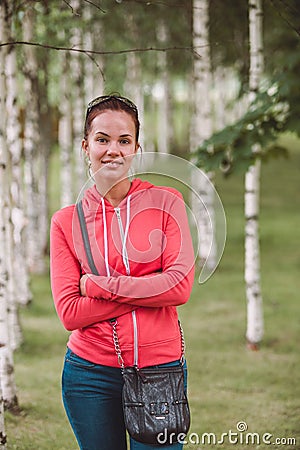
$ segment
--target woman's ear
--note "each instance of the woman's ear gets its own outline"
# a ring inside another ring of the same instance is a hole
[[[86,153],[87,157],[89,157],[89,153],[87,140],[85,139],[83,139],[82,142],[82,150]]]
[[[135,149],[135,153],[139,152],[137,151],[140,150],[141,150],[141,146],[139,142],[137,142],[136,145]]]

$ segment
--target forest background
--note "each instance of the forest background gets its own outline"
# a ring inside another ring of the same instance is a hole
[[[300,100],[298,75],[300,71],[299,32],[300,13],[298,1],[262,1],[263,15],[264,70],[256,97],[255,129],[262,129],[261,219],[260,226],[262,291],[264,300],[265,334],[258,352],[251,352],[245,345],[246,300],[243,276],[244,215],[243,211],[244,173],[253,162],[247,151],[249,141],[253,145],[249,125],[249,4],[245,1],[145,1],[141,0],[71,1],[0,1],[2,17],[0,46],[1,52],[1,87],[1,163],[6,148],[5,172],[1,172],[1,210],[20,212],[9,218],[6,214],[6,241],[1,240],[1,260],[11,258],[16,277],[8,282],[9,266],[1,274],[1,306],[8,295],[19,299],[13,304],[20,317],[12,323],[1,308],[1,324],[6,321],[15,332],[6,337],[13,354],[10,364],[13,369],[15,389],[6,400],[5,429],[8,449],[75,449],[76,445],[61,405],[59,379],[67,335],[55,314],[50,290],[48,271],[49,220],[55,210],[75,200],[88,174],[80,149],[85,106],[95,96],[116,91],[133,99],[139,106],[143,126],[142,143],[144,152],[165,152],[186,159],[197,156],[200,167],[215,171],[215,184],[224,206],[228,227],[225,251],[215,274],[203,285],[195,284],[191,300],[180,312],[186,333],[190,371],[190,396],[193,421],[191,431],[199,436],[192,436],[185,448],[269,448],[262,440],[263,433],[271,433],[273,448],[300,448],[299,357],[299,268],[300,264],[299,235],[299,110]],[[195,109],[195,58],[201,58],[209,49],[211,79],[209,87],[211,130],[196,142],[193,129]],[[196,10],[207,6],[209,39],[202,48],[194,46],[193,19]],[[230,430],[239,433],[239,442],[214,443],[205,433],[213,433],[218,437]],[[12,235],[10,224],[20,224],[21,246],[9,251],[7,243]],[[252,444],[244,443],[246,432],[257,433]],[[21,255],[24,267],[16,266],[15,254]],[[247,424],[248,430],[239,429],[241,422]],[[238,150],[228,157],[228,148]],[[188,192],[183,192],[188,203]]]

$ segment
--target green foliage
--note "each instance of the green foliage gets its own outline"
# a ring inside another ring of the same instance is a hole
[[[196,163],[199,167],[203,167],[207,170],[213,170],[220,169],[227,175],[236,169],[243,169],[244,170],[258,158],[265,159],[284,151],[283,147],[269,145],[278,138],[278,133],[282,132],[287,119],[288,111],[288,105],[278,100],[278,90],[275,88],[259,94],[251,105],[249,109],[243,117],[233,125],[228,126],[219,132],[214,134],[199,146],[196,153],[197,159]],[[255,153],[252,148],[256,149]]]
[[[273,157],[288,156],[285,148],[277,144],[277,140],[281,132],[290,131],[300,135],[300,86],[299,82],[300,64],[300,19],[299,2],[292,0],[286,2],[274,1],[264,3],[264,46],[266,75],[267,79],[263,82],[260,90],[244,115],[236,122],[215,133],[198,147],[193,156],[197,160],[196,165],[207,170],[221,170],[226,176],[236,171],[245,171],[257,158],[268,160]],[[214,35],[229,41],[231,35],[237,29],[243,32],[245,23],[246,11],[240,2],[236,2],[233,11],[233,16],[243,18],[241,25],[234,19],[232,27],[217,30],[213,17],[218,24],[220,11],[212,8],[212,30]],[[222,46],[218,46],[216,50],[212,47],[215,60],[222,60],[223,64],[233,64],[234,56],[233,50],[227,54]],[[242,61],[241,53],[238,62]]]
[[[105,92],[118,91],[126,95],[124,84],[126,77],[126,52],[130,49],[137,52],[142,68],[141,83],[144,89],[146,110],[146,116],[153,107],[153,86],[161,77],[158,61],[159,53],[151,49],[167,48],[167,59],[172,89],[173,109],[177,114],[182,105],[176,104],[175,93],[177,80],[183,83],[186,95],[190,81],[193,56],[192,49],[192,23],[193,5],[192,0],[181,1],[167,0],[162,1],[132,0],[115,1],[111,0],[91,1],[81,0],[77,12],[72,7],[71,2],[50,0],[28,1],[14,0],[11,5],[14,22],[14,39],[22,42],[22,24],[25,10],[32,7],[35,13],[33,42],[39,43],[41,47],[33,47],[38,56],[37,82],[39,92],[41,116],[58,118],[58,106],[61,100],[61,51],[42,47],[41,45],[68,48],[70,61],[75,53],[70,49],[75,45],[71,40],[72,30],[82,31],[82,41],[87,30],[92,30],[95,38],[94,50],[106,55],[93,55],[95,62],[104,66]],[[260,93],[245,116],[236,124],[227,128],[200,146],[198,157],[198,164],[209,169],[220,168],[227,174],[237,169],[245,170],[256,156],[267,158],[281,153],[280,147],[274,146],[279,130],[291,130],[299,132],[300,100],[298,75],[300,71],[299,58],[299,0],[271,0],[264,3],[264,47],[266,75],[270,81],[268,86],[277,86],[278,93],[269,95],[267,89]],[[213,68],[224,66],[234,67],[240,78],[241,93],[246,92],[249,64],[248,33],[248,7],[246,1],[240,2],[210,0],[210,43]],[[174,152],[181,155],[188,147],[188,134],[191,111],[189,104],[192,100],[189,96],[184,101],[184,119],[179,123],[174,113]],[[27,96],[22,77],[24,63],[24,46],[18,45],[18,72],[20,80],[20,102],[25,109]],[[158,28],[162,22],[166,29],[166,40],[163,44],[158,38]],[[254,156],[250,150],[253,143],[259,143],[263,149]],[[76,78],[70,69],[70,94]],[[82,53],[81,62],[83,66],[90,56]],[[52,132],[50,146],[55,145],[57,136]],[[89,49],[88,42],[78,42],[79,47]],[[85,13],[88,8],[91,13],[89,18]],[[200,56],[202,49],[196,49]],[[46,127],[41,123],[40,130]],[[286,104],[290,110],[285,111]]]
[[[266,82],[267,86],[258,93],[242,118],[233,124],[214,134],[202,143],[195,152],[198,166],[210,170],[220,169],[226,176],[237,170],[246,170],[258,158],[266,160],[271,157],[286,156],[287,152],[285,148],[277,145],[276,141],[281,133],[287,131],[295,132],[300,136],[300,90],[298,74],[300,73],[300,61],[299,40],[297,47],[287,54],[282,71],[274,76],[270,83]]]

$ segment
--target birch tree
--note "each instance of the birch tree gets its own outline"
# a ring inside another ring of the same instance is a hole
[[[85,165],[83,159],[83,153],[81,149],[81,144],[83,132],[82,125],[85,109],[84,94],[84,72],[83,74],[84,65],[81,54],[76,52],[71,55],[70,65],[73,76],[73,100],[72,98],[73,106],[73,136],[75,173],[75,185],[74,187],[76,194],[79,193],[85,181],[86,176],[85,173]],[[81,20],[82,12],[79,0],[73,0],[71,4],[75,15],[74,20],[76,25],[71,27],[71,43],[73,48],[82,48],[83,35],[82,28],[78,22],[78,19]]]
[[[157,62],[161,88],[161,96],[158,103],[158,134],[159,138],[157,142],[157,148],[159,153],[170,153],[171,120],[171,106],[170,79],[167,61],[167,52],[159,52],[157,56],[158,60]],[[158,23],[157,36],[158,41],[162,46],[166,46],[167,40],[167,29],[164,20]]]
[[[45,264],[43,250],[41,246],[39,237],[42,230],[39,229],[41,211],[45,208],[41,208],[41,199],[39,189],[39,179],[45,176],[44,169],[41,163],[41,145],[39,129],[39,97],[38,80],[37,76],[38,72],[38,65],[35,48],[31,46],[24,46],[24,62],[23,66],[25,95],[26,95],[25,115],[24,138],[24,153],[25,157],[24,166],[24,182],[26,193],[26,206],[27,224],[26,231],[27,253],[27,259],[30,270],[33,272],[41,273],[45,271]],[[27,4],[24,11],[23,26],[23,32],[24,40],[28,42],[33,42],[34,30],[35,12],[32,4]]]
[[[6,305],[6,298],[7,274],[6,263],[3,250],[5,246],[5,225],[3,213],[4,207],[4,202],[5,188],[4,184],[5,176],[5,158],[4,149],[5,117],[3,113],[0,116],[0,250],[1,248],[0,257],[0,305]],[[1,111],[5,111],[5,97],[6,93],[5,80],[5,61],[6,49],[0,49],[0,103]],[[0,371],[0,448],[5,448],[6,440],[4,418],[4,402],[2,392],[2,378],[3,376]],[[6,38],[5,27],[7,19],[7,4],[1,3],[0,6],[0,41]],[[4,366],[3,356],[0,348],[0,368]],[[4,327],[3,318],[4,317],[0,316],[0,328]],[[4,345],[1,342],[0,345]]]
[[[12,411],[18,409],[18,402],[14,377],[14,371],[13,354],[10,343],[10,338],[8,322],[8,313],[9,305],[7,301],[9,293],[10,274],[8,269],[7,260],[7,224],[10,217],[10,204],[9,199],[10,195],[9,191],[10,179],[8,174],[9,168],[9,156],[7,144],[7,120],[6,107],[7,95],[6,64],[7,50],[2,48],[0,52],[0,105],[2,113],[0,116],[0,250],[1,248],[0,257],[0,380],[3,399],[5,406]],[[9,39],[9,35],[11,15],[8,2],[0,2],[0,41],[5,43]]]
[[[130,97],[137,106],[139,111],[139,116],[141,123],[143,123],[144,117],[144,102],[143,83],[142,74],[143,76],[141,58],[137,53],[133,52],[127,54],[126,59],[126,77],[124,85],[124,89],[128,97]],[[131,13],[128,19],[130,26],[130,37],[133,42],[137,42],[139,29],[138,31],[137,25]],[[142,149],[144,146],[144,134],[143,129],[141,129],[139,139]]]
[[[260,159],[256,159],[256,163],[250,166],[245,176],[245,217],[246,221],[245,230],[245,274],[247,305],[247,326],[246,337],[250,348],[256,349],[263,336],[263,313],[262,298],[260,282],[260,258],[259,235],[259,203],[260,181],[260,170],[261,164]],[[263,48],[262,19],[263,15],[262,8],[262,0],[249,0],[249,33],[250,55],[250,72],[249,76],[250,94],[250,102],[254,99],[257,94],[263,70]],[[259,145],[254,145],[252,150],[255,154],[260,150]]]
[[[0,384],[0,449],[6,449],[6,442],[7,440],[5,431],[4,414],[4,404],[1,387],[1,382]]]
[[[83,67],[85,99],[85,104],[87,104],[94,98],[103,94],[104,90],[103,63],[103,60],[101,57],[97,59],[97,66],[94,59],[89,58],[85,58]],[[95,20],[93,12],[93,6],[90,2],[85,2],[83,9],[84,26],[83,41],[83,46],[87,49],[100,51],[103,50],[103,38],[102,25],[100,20]]]
[[[72,172],[73,168],[73,160],[72,156],[73,148],[73,141],[72,104],[70,84],[70,54],[65,52],[61,56],[61,78],[60,85],[61,93],[59,106],[60,116],[59,121],[58,140],[60,151],[60,203],[62,208],[73,203],[73,192],[72,188],[73,180]]]
[[[193,112],[191,134],[191,148],[195,149],[206,139],[212,134],[212,115],[210,95],[211,83],[211,67],[209,45],[209,0],[193,0],[193,46],[197,51],[198,54],[194,56],[193,81]],[[192,184],[203,202],[195,201],[195,195],[192,196],[192,205],[193,211],[197,219],[199,234],[199,253],[201,267],[204,263],[209,270],[216,266],[216,245],[214,237],[214,191],[211,185],[214,173],[208,172],[206,177],[199,177],[199,170],[192,173]]]
[[[7,208],[6,239],[6,258],[9,275],[8,292],[8,299],[9,303],[8,314],[8,319],[10,335],[10,343],[13,350],[17,349],[20,345],[22,341],[22,333],[19,318],[19,304],[27,305],[31,299],[31,293],[29,287],[29,279],[27,265],[23,263],[26,259],[25,253],[24,236],[23,232],[25,226],[24,203],[24,198],[22,194],[22,162],[21,153],[22,153],[20,116],[19,111],[17,77],[17,68],[16,47],[11,45],[8,49],[5,61],[6,101],[5,105],[6,119],[6,142],[8,154],[7,157],[7,168],[10,180],[8,194],[9,207]],[[14,36],[9,36],[12,40]]]

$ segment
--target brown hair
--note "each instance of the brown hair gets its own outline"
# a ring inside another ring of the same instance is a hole
[[[126,98],[116,94],[112,94],[110,95],[97,97],[88,104],[87,108],[85,121],[84,128],[84,139],[86,140],[90,131],[92,121],[99,113],[106,110],[123,111],[129,114],[132,118],[134,122],[136,130],[136,142],[138,142],[139,135],[140,125],[138,117],[138,111],[136,105]]]

